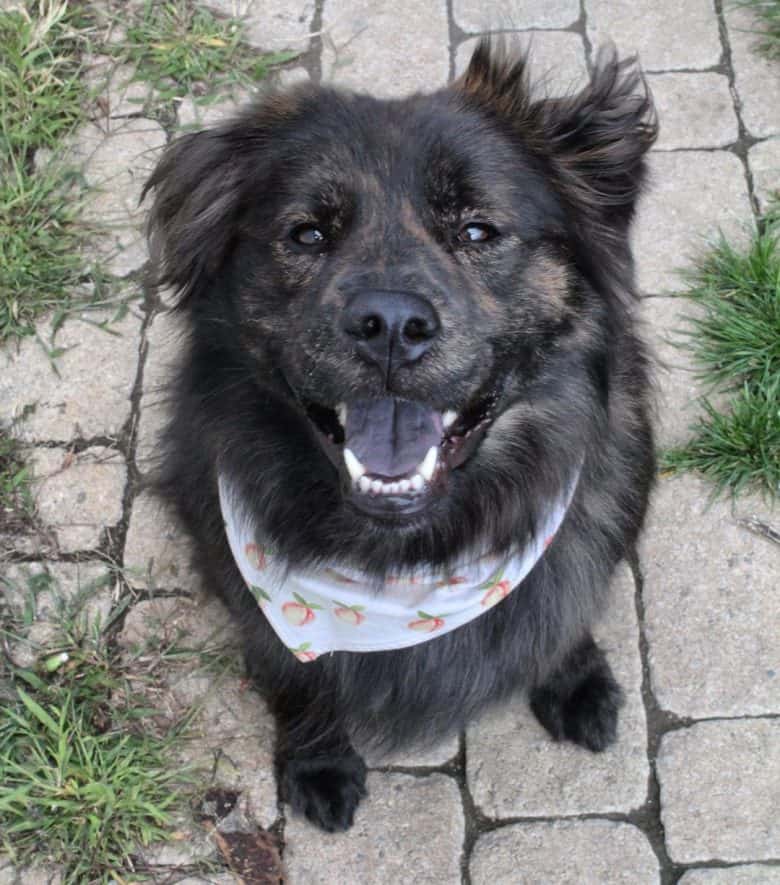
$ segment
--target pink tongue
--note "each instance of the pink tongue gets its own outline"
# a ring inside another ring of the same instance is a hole
[[[345,444],[357,457],[369,473],[388,478],[394,478],[413,473],[432,446],[439,446],[442,436],[441,414],[416,403],[388,398],[364,400],[349,404],[345,432]]]

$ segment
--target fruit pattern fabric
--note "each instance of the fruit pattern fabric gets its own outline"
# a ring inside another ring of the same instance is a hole
[[[426,568],[390,576],[380,586],[359,571],[334,564],[316,571],[294,571],[259,538],[252,526],[238,518],[246,509],[239,506],[225,476],[219,476],[219,493],[226,533],[235,560],[249,589],[280,640],[301,663],[308,663],[332,651],[368,652],[405,647],[437,638],[496,607],[519,586],[552,542],[566,514],[580,471],[557,501],[550,502],[540,515],[538,534],[523,547],[501,557],[490,555],[465,557],[444,574]]]

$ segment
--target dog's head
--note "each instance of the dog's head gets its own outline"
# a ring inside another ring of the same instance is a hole
[[[462,78],[440,92],[390,102],[307,85],[266,96],[230,123],[174,141],[148,184],[155,194],[150,226],[160,280],[178,291],[182,305],[198,316],[198,336],[233,353],[235,363],[305,442],[296,462],[288,461],[290,488],[307,488],[294,478],[316,461],[318,492],[323,490],[322,454],[330,458],[328,502],[351,527],[456,525],[468,510],[477,521],[499,512],[503,498],[521,498],[544,471],[545,447],[555,452],[554,432],[539,436],[538,427],[560,425],[559,461],[573,460],[570,431],[589,421],[607,398],[609,333],[626,310],[633,282],[626,234],[644,175],[643,155],[656,136],[651,104],[636,68],[607,54],[599,59],[589,87],[569,98],[535,100],[528,87],[524,63],[482,43]],[[473,516],[475,489],[490,487],[483,515]]]

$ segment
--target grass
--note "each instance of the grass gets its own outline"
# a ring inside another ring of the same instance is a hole
[[[100,588],[93,582],[59,605],[56,635],[46,646],[33,669],[9,666],[10,691],[6,691],[0,711],[0,848],[17,863],[54,863],[63,870],[65,883],[126,881],[126,871],[134,868],[133,856],[140,846],[171,837],[172,814],[183,804],[188,776],[173,760],[173,751],[181,736],[182,722],[162,728],[142,695],[132,686],[125,665],[106,639],[106,624],[79,615],[80,608]],[[56,583],[48,572],[27,575],[24,606],[3,618],[5,642],[17,640],[33,622],[37,595],[56,592]]]
[[[770,58],[780,59],[780,0],[742,0],[738,5],[747,7],[755,12],[761,24],[759,49]]]
[[[192,95],[202,102],[208,101],[208,93],[214,93],[223,88],[235,86],[251,87],[267,75],[272,66],[291,60],[298,53],[286,52],[260,55],[244,41],[244,26],[240,20],[219,18],[185,0],[161,3],[148,0],[136,20],[127,28],[126,37],[121,46],[116,47],[115,52],[136,67],[136,79],[152,84],[162,100]]]
[[[11,428],[0,427],[0,534],[25,521],[32,511],[33,505],[30,489],[31,476],[22,459],[20,445]]]
[[[717,411],[707,395],[702,399],[704,413],[692,429],[694,435],[688,443],[665,454],[662,465],[669,470],[696,470],[713,481],[716,494],[728,491],[734,494],[746,489],[762,492],[773,500],[780,492],[780,224],[775,213],[761,226],[746,249],[736,249],[723,238],[702,259],[691,274],[691,288],[684,295],[700,308],[700,314],[688,318],[684,346],[692,351],[700,376],[711,392],[729,393],[728,411]]]

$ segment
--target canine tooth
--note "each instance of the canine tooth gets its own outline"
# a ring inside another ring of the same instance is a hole
[[[356,482],[365,474],[366,470],[359,460],[349,448],[344,448],[343,455],[346,466],[352,480]]]
[[[344,428],[346,427],[347,419],[347,404],[343,402],[337,405],[336,411],[339,421]]]
[[[457,412],[449,410],[442,414],[442,424],[444,429],[447,430],[455,421],[457,417]]]
[[[411,489],[411,484],[409,480],[405,479],[398,482],[399,491],[402,493],[406,493]]]
[[[424,480],[420,473],[416,473],[410,481],[411,490],[415,491],[419,491],[423,488],[424,484]]]
[[[382,490],[383,484],[380,480],[376,479],[371,482],[370,486],[373,493],[377,494]]]
[[[438,455],[438,446],[431,446],[424,459],[418,467],[418,471],[426,481],[430,481],[432,478],[436,467]]]
[[[360,477],[359,482],[359,487],[361,492],[367,493],[371,487],[371,481],[365,475]]]

